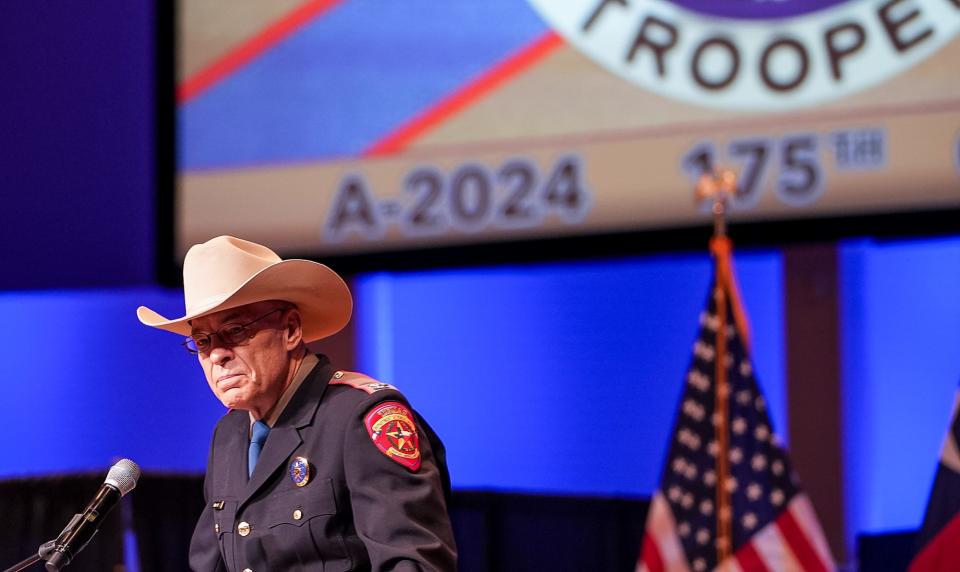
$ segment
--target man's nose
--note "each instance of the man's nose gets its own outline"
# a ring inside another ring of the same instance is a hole
[[[209,353],[209,358],[212,363],[219,365],[225,363],[231,359],[233,354],[231,347],[217,342],[217,337],[213,337],[211,340],[212,348]]]

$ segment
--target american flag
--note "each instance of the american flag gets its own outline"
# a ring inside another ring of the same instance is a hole
[[[788,458],[773,429],[765,401],[757,383],[745,343],[733,321],[718,316],[716,296],[710,294],[706,312],[701,315],[699,330],[660,486],[652,501],[637,567],[637,572],[730,570],[757,571],[821,571],[835,568],[825,539],[808,497],[803,492]],[[717,333],[722,326],[726,335],[726,377],[729,390],[726,426],[729,434],[725,482],[720,482],[718,459],[721,449],[715,428],[721,420],[715,406]],[[724,487],[732,547],[722,546],[728,537],[718,533],[718,487]],[[726,317],[734,315],[736,288],[725,288]],[[730,554],[720,563],[719,554]]]

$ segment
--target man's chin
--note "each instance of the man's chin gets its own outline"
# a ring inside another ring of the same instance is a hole
[[[224,406],[230,409],[248,410],[248,401],[241,396],[233,395],[233,390],[229,390],[219,398]]]

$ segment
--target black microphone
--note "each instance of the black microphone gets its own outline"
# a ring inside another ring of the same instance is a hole
[[[140,475],[140,468],[130,459],[122,459],[110,469],[104,483],[82,513],[74,515],[69,524],[54,542],[53,550],[46,558],[46,569],[51,572],[57,572],[70,563],[92,538],[97,531],[103,519],[117,503],[121,497],[135,488],[136,482]]]

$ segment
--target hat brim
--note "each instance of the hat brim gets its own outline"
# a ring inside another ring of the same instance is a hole
[[[291,259],[278,262],[259,271],[233,291],[198,308],[194,308],[182,317],[173,319],[165,317],[151,309],[141,305],[137,310],[137,318],[145,325],[187,336],[191,333],[190,321],[209,314],[253,303],[270,300],[282,300],[296,304],[301,315],[304,341],[308,343],[333,335],[342,329],[348,322],[352,313],[353,302],[348,287],[339,275],[326,266],[309,260]]]

